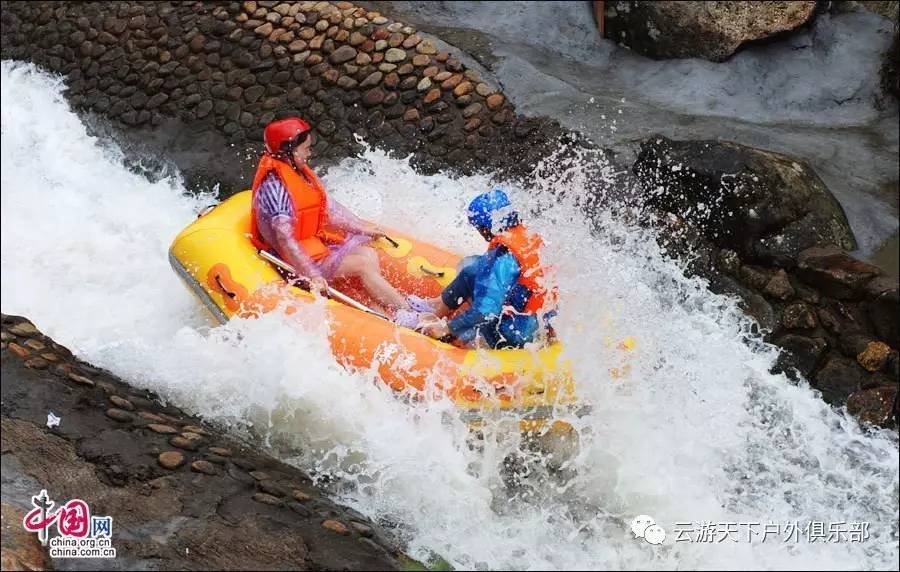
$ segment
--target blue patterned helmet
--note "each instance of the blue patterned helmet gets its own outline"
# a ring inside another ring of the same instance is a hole
[[[519,224],[519,213],[514,210],[506,193],[499,187],[495,187],[492,191],[479,195],[472,200],[468,208],[468,221],[481,232],[487,231],[493,234],[497,234]]]

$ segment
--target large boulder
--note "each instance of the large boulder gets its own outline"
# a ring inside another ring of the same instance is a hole
[[[863,10],[875,13],[891,20],[896,24],[900,19],[900,4],[896,1],[874,0],[836,0],[829,2],[830,6],[829,11],[838,14]]]
[[[648,205],[673,213],[702,229],[707,238],[718,246],[736,251],[743,260],[793,267],[799,252],[816,245],[833,244],[847,250],[856,249],[856,242],[842,207],[813,170],[801,160],[789,156],[724,141],[673,141],[661,136],[655,136],[642,143],[641,151],[633,168],[643,187]]]
[[[761,40],[790,31],[807,23],[814,14],[816,1],[712,1],[708,2],[690,1],[606,1],[605,22],[606,36],[644,55],[657,59],[682,58],[702,58],[718,62],[724,61],[746,43]]]

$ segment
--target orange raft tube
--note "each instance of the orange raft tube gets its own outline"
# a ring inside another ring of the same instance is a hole
[[[395,325],[387,320],[328,298],[326,304],[331,349],[336,360],[346,368],[376,368],[381,380],[399,393],[405,391],[420,398],[428,394],[451,399],[470,421],[477,421],[486,410],[503,410],[516,414],[523,430],[537,429],[554,417],[554,408],[575,405],[574,387],[567,364],[562,360],[559,342],[539,349],[476,350],[457,347]],[[287,312],[295,311],[316,300],[310,292],[288,284],[273,264],[262,258],[249,239],[251,192],[244,190],[201,215],[175,238],[169,252],[170,264],[221,324],[236,316],[257,316],[289,302]],[[459,256],[394,231],[388,231],[394,244],[381,238],[373,242],[386,278],[401,292],[434,297],[455,278]],[[357,283],[336,281],[331,286],[371,307],[371,301]]]

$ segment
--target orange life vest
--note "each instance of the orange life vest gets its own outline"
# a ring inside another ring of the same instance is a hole
[[[489,249],[502,245],[516,258],[520,268],[518,283],[528,289],[532,293],[523,310],[527,313],[536,314],[541,311],[550,311],[556,303],[556,289],[552,288],[548,293],[545,282],[545,273],[538,254],[543,244],[541,239],[538,235],[528,232],[524,225],[519,224],[493,237],[489,244]],[[548,307],[544,307],[546,301]]]
[[[327,198],[322,184],[313,171],[305,164],[298,173],[289,163],[276,159],[267,153],[261,159],[255,175],[252,188],[253,196],[251,211],[251,240],[257,248],[265,250],[273,249],[273,245],[268,245],[260,234],[257,224],[256,194],[264,178],[273,170],[278,174],[290,195],[294,212],[294,237],[310,258],[317,261],[330,254],[325,242],[341,242],[341,237],[326,230],[327,210]]]

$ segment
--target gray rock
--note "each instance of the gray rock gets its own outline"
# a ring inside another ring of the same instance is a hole
[[[129,102],[132,108],[136,109],[140,109],[144,107],[148,100],[148,96],[142,91],[136,91],[131,97]]]
[[[403,49],[397,48],[389,48],[385,54],[385,60],[389,63],[395,63],[400,62],[406,59],[407,55]]]
[[[880,294],[870,305],[868,312],[876,333],[890,345],[895,348],[900,348],[900,290],[896,288]]]
[[[836,405],[843,404],[850,395],[861,389],[862,381],[867,374],[858,364],[846,358],[836,355],[832,355],[826,364],[815,376],[814,384],[822,393],[824,399],[828,402]]]
[[[787,300],[795,295],[795,291],[786,272],[781,268],[768,282],[764,289],[765,294],[773,298],[781,300]]]
[[[249,103],[253,103],[257,101],[262,97],[265,92],[265,87],[260,85],[254,85],[244,90],[244,99]]]
[[[347,45],[343,45],[332,52],[329,58],[332,63],[336,65],[339,65],[349,61],[354,60],[357,56],[357,51],[354,47]]]
[[[813,371],[818,367],[828,347],[827,341],[823,338],[818,337],[814,338],[793,334],[785,334],[775,339],[773,342],[785,350],[780,355],[773,369],[774,373],[786,373],[790,375],[792,370],[798,371],[803,377],[808,378]]]
[[[786,329],[813,329],[817,327],[818,323],[815,311],[807,304],[803,302],[797,302],[786,307],[783,312],[782,323]]]
[[[148,109],[153,109],[161,105],[166,102],[170,97],[165,93],[160,92],[151,97],[147,102],[146,107]]]
[[[763,290],[774,277],[765,269],[756,267],[754,266],[747,265],[740,267],[739,276],[742,282],[751,288],[758,290]]]
[[[475,102],[465,107],[462,112],[463,117],[467,119],[472,117],[480,113],[483,108],[482,103]]]
[[[316,128],[323,136],[328,136],[335,132],[336,128],[336,124],[330,119],[326,119],[320,122],[319,122]]]
[[[376,86],[382,81],[383,75],[381,71],[375,71],[367,76],[359,85],[359,87],[364,89]]]
[[[204,100],[199,103],[197,107],[196,112],[198,118],[203,118],[209,115],[213,108],[213,103],[209,100]]]
[[[341,88],[346,90],[350,90],[356,88],[358,84],[356,80],[347,76],[342,76],[337,80],[337,85]]]
[[[710,289],[717,293],[733,295],[739,298],[739,304],[747,314],[755,319],[763,331],[770,332],[774,330],[778,324],[774,309],[764,297],[743,285],[731,277],[723,274],[716,274],[710,278]]]

